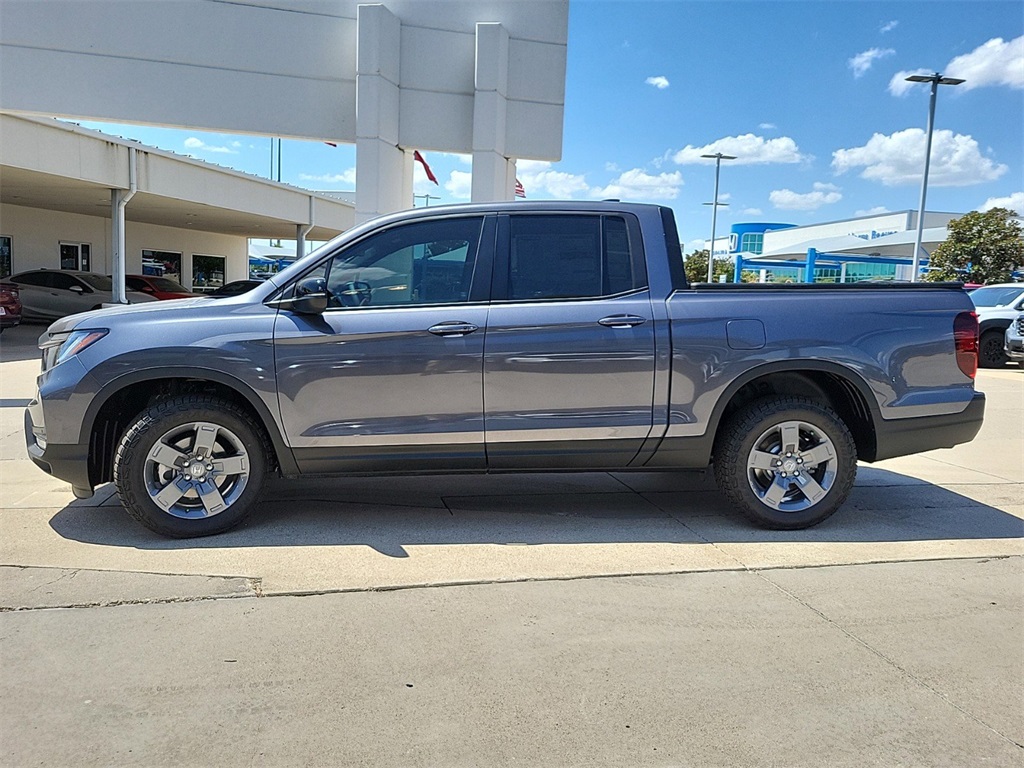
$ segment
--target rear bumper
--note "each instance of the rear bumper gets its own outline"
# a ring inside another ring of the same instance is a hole
[[[975,392],[972,400],[964,410],[959,413],[891,420],[881,420],[876,423],[876,450],[875,461],[942,448],[947,448],[971,441],[978,433],[983,422],[985,407],[985,395],[980,392]]]

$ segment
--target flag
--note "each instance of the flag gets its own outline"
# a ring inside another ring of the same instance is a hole
[[[514,193],[515,197],[520,198],[526,198],[525,190],[520,180],[517,178],[515,182],[515,188]]]
[[[337,146],[336,142],[324,141],[325,144],[332,147],[336,148]]]
[[[424,158],[418,150],[414,150],[414,160],[421,163],[428,179],[439,186],[439,182]]]

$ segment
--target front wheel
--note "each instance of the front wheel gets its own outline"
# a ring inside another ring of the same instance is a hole
[[[223,399],[206,395],[181,395],[151,406],[142,412],[122,438],[115,457],[114,478],[121,500],[129,514],[146,527],[163,535],[179,538],[203,536],[223,532],[240,523],[249,513],[260,495],[268,465],[268,450],[261,428],[246,411]]]
[[[988,331],[981,335],[979,346],[979,365],[983,368],[1000,368],[1005,366],[1008,360],[1004,350],[1004,333],[1000,331]]]
[[[856,448],[849,430],[833,410],[804,397],[779,396],[753,402],[739,411],[724,425],[716,443],[714,469],[719,490],[747,517],[762,526],[774,529],[798,529],[813,526],[833,514],[847,498],[856,477]]]

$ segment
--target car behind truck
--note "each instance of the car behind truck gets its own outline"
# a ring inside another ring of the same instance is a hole
[[[217,300],[189,299],[84,313],[58,321],[42,336],[43,370],[25,419],[29,455],[41,468],[69,482],[81,498],[112,479],[128,512],[145,526],[167,536],[190,537],[224,532],[249,515],[270,472],[291,478],[327,474],[702,469],[712,465],[720,489],[746,517],[769,528],[792,529],[818,524],[842,505],[854,482],[858,459],[869,462],[970,441],[983,423],[984,396],[973,388],[978,358],[978,324],[960,284],[876,285],[688,285],[672,210],[658,206],[616,203],[524,202],[422,209],[386,216],[356,227],[244,295]]]

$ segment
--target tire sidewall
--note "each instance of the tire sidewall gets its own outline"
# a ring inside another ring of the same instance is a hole
[[[813,526],[833,514],[846,500],[856,476],[856,448],[848,428],[833,412],[811,401],[802,402],[796,398],[773,398],[753,403],[737,415],[726,428],[743,431],[743,435],[727,454],[731,458],[721,467],[716,459],[716,476],[722,489],[747,517],[762,525],[777,529],[797,529]],[[805,510],[789,512],[774,509],[762,502],[751,487],[748,476],[747,459],[757,440],[769,429],[785,421],[800,421],[811,425],[829,438],[835,447],[837,462],[836,478],[823,500]],[[789,403],[789,407],[780,408],[762,416],[755,416],[756,409],[771,405],[772,401]]]
[[[229,402],[203,398],[180,397],[149,407],[125,434],[118,449],[114,470],[114,478],[123,504],[134,518],[155,532],[178,538],[205,536],[222,532],[234,527],[245,519],[261,494],[268,465],[266,447],[258,428],[246,414]],[[157,441],[172,429],[196,422],[213,423],[234,433],[245,447],[249,464],[249,476],[242,494],[224,511],[210,517],[187,519],[174,516],[159,507],[150,497],[146,479],[147,456]]]
[[[979,367],[986,368],[997,368],[1005,366],[1008,360],[1004,350],[1004,340],[1005,332],[992,330],[982,333],[979,344]],[[990,356],[989,347],[993,347],[998,350],[996,354]]]

